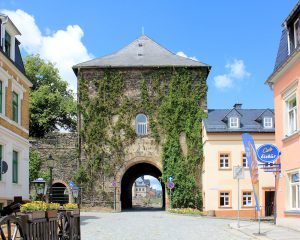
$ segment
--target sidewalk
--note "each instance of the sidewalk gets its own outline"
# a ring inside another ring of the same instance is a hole
[[[230,227],[247,235],[253,237],[253,239],[270,240],[300,240],[300,232],[286,228],[274,225],[275,224],[269,223],[261,222],[260,234],[258,234],[258,229],[259,227],[258,222],[241,221],[240,224],[240,228],[237,227],[237,223],[233,223],[229,224]]]

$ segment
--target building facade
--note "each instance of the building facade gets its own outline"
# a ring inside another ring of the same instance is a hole
[[[8,167],[7,172],[0,175],[0,207],[5,206],[13,200],[14,196],[21,196],[25,199],[29,199],[29,143],[28,139],[29,131],[29,90],[32,85],[26,76],[19,48],[19,42],[16,37],[20,33],[11,20],[6,15],[0,14],[0,72],[0,158],[2,167],[7,164]]]
[[[299,84],[300,78],[300,3],[299,1],[282,25],[283,28],[278,51],[274,70],[266,82],[274,91],[274,103],[276,118],[276,145],[282,153],[278,162],[281,162],[282,172],[278,177],[278,193],[277,197],[278,207],[278,215],[277,224],[300,230],[300,184],[299,180],[300,170],[300,158],[299,160],[300,151],[299,110],[298,110],[300,95],[300,88]]]
[[[275,135],[274,134],[274,114],[272,110],[268,109],[242,109],[240,104],[235,104],[232,109],[216,109],[208,110],[208,118],[204,120],[203,127],[204,160],[202,171],[203,208],[209,215],[222,216],[237,216],[238,202],[240,203],[240,217],[256,217],[254,194],[242,139],[242,134],[247,132],[251,134],[257,147],[263,144],[268,143],[274,144]],[[259,193],[262,206],[262,216],[273,216],[274,200],[274,188],[275,182],[273,173],[266,173],[259,169],[259,178],[260,188]],[[240,190],[238,199],[237,180],[233,179],[233,166],[244,166],[244,179],[240,179]]]

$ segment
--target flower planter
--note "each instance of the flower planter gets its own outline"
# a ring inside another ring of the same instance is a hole
[[[29,220],[32,221],[37,219],[41,219],[45,218],[45,211],[32,211],[34,212],[29,212],[21,213],[21,215],[27,215]]]
[[[66,209],[66,211],[71,213],[72,217],[74,215],[79,215],[80,213],[79,209]]]
[[[46,212],[46,216],[48,219],[51,218],[57,218],[57,215],[58,211],[56,210],[47,210]]]

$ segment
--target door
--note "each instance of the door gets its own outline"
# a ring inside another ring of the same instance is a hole
[[[266,191],[265,194],[265,216],[272,216],[274,213],[274,200],[275,192],[273,191]]]

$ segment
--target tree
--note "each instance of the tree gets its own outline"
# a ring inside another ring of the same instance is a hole
[[[33,84],[30,94],[30,105],[29,109],[30,113],[30,124],[29,128],[30,132],[30,136],[37,137],[42,137],[48,133],[62,128],[68,130],[72,131],[76,129],[76,102],[73,96],[74,95],[72,91],[67,89],[68,83],[60,77],[58,70],[53,63],[44,61],[39,55],[28,55],[24,61],[26,74]]]

